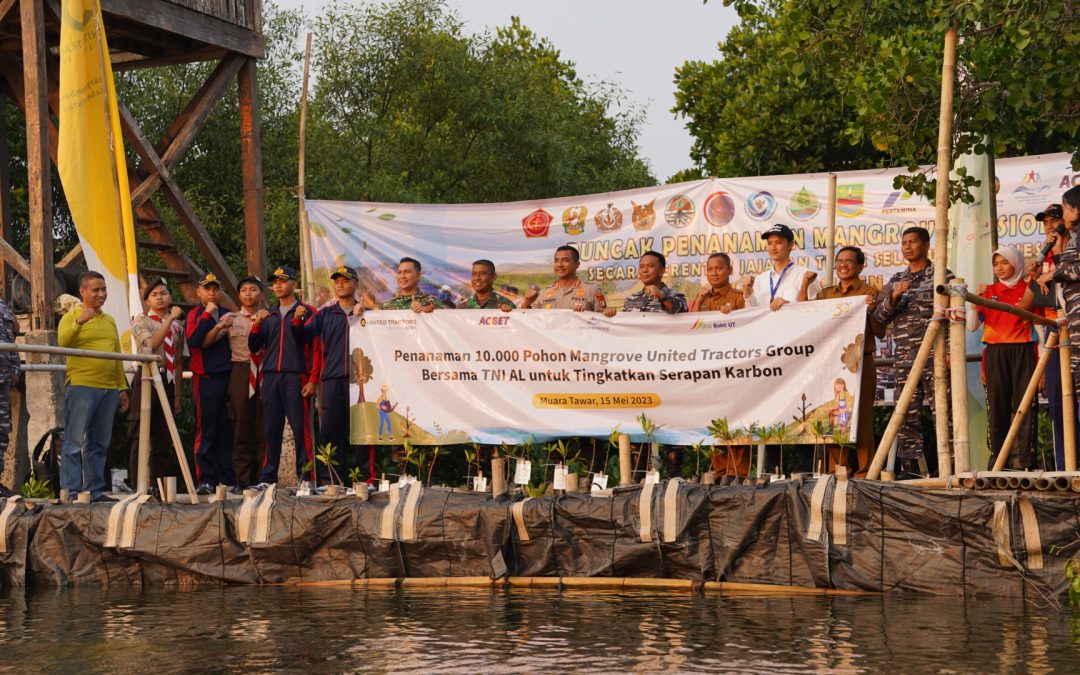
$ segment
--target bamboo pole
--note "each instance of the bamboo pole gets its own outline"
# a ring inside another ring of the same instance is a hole
[[[936,289],[937,294],[960,294],[966,302],[990,309],[1008,313],[1036,324],[1054,327],[1059,326],[1057,321],[1033,313],[1018,307],[983,297],[960,288],[958,284],[952,283],[939,285]]]
[[[991,196],[987,201],[991,225],[990,228],[991,250],[996,251],[999,246],[997,200],[995,196],[996,190],[996,161],[992,143],[990,138],[986,136],[985,140],[987,159],[987,176],[982,177],[983,184],[989,186]]]
[[[69,348],[50,345],[42,345],[19,343],[0,343],[0,352],[14,352],[95,358],[106,360],[114,360],[141,363],[155,363],[161,361],[160,357],[150,354],[133,354],[118,352],[104,352],[92,350]]]
[[[829,206],[827,230],[826,231],[826,248],[825,279],[821,286],[828,286],[833,284],[834,274],[835,240],[835,235],[837,204],[837,175],[834,173],[829,173],[828,201]]]
[[[1057,345],[1058,339],[1058,333],[1050,333],[1047,339],[1046,348],[1041,353],[1034,372],[1026,388],[1018,408],[1015,412],[1008,432],[1002,446],[999,450],[991,471],[1003,471],[1009,451],[1018,436],[1023,420],[1028,413],[1035,398],[1041,380],[1048,366],[1053,351]]]
[[[948,235],[949,183],[952,153],[953,88],[956,63],[957,30],[953,25],[947,31],[944,40],[936,174],[937,178],[935,202],[934,282],[936,287],[944,283],[946,278]],[[949,381],[947,372],[944,331],[937,331],[934,367],[935,419],[939,477],[951,476],[949,437]],[[949,300],[938,293],[935,298],[934,318],[940,319]]]
[[[306,211],[306,125],[309,75],[312,37],[310,32],[306,35],[306,41],[300,110],[298,150],[299,154],[298,169],[298,201],[300,232],[300,246],[304,299],[309,302],[313,302],[315,297],[312,254],[310,246],[310,229]]]
[[[941,330],[941,321],[931,321],[914,360],[905,385],[896,403],[894,410],[887,427],[877,448],[872,462],[867,474],[867,479],[872,480],[878,479],[888,457],[890,449],[896,437],[927,362],[937,336]]]
[[[506,492],[505,458],[501,457],[492,457],[491,462],[491,473],[492,497],[498,497]]]
[[[194,484],[173,414],[159,371],[155,368],[151,377],[161,405],[170,435],[188,492],[190,504],[195,504],[199,503]]]
[[[633,484],[633,478],[631,462],[631,453],[630,438],[628,434],[619,434],[618,438],[619,458],[619,468],[620,472],[619,481],[620,486],[626,486]]]
[[[1076,407],[1074,385],[1071,369],[1071,344],[1064,310],[1058,310],[1059,356],[1061,375],[1063,422],[1065,471],[1077,471],[1076,424]]]
[[[958,295],[949,295],[949,304],[953,314],[950,318],[949,326],[950,338],[950,362],[952,416],[953,426],[953,457],[955,472],[960,473],[970,472],[970,444],[968,427],[966,341],[965,335],[966,327],[965,321],[962,317],[958,319],[964,306],[964,298]],[[963,279],[955,279],[953,284],[965,288]]]
[[[149,478],[150,431],[152,396],[151,369],[158,367],[149,363],[143,363],[141,367],[140,396],[139,408],[140,412],[139,425],[139,440],[137,462],[137,472],[136,491],[141,494],[145,494],[148,490],[150,485]],[[164,500],[164,495],[159,496]]]

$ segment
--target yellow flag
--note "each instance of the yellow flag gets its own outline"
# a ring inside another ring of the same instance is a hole
[[[110,295],[104,310],[112,316],[123,333],[131,318],[142,311],[138,289],[135,239],[127,169],[110,59],[103,26],[99,0],[63,0],[60,49],[58,170],[89,270],[100,272],[105,278]],[[126,348],[131,342],[125,338],[122,343]]]

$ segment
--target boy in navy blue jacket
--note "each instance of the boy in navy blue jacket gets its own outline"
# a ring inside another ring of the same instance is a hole
[[[321,353],[319,446],[330,443],[337,449],[336,456],[360,468],[365,480],[370,476],[369,458],[364,453],[350,452],[349,317],[360,313],[362,308],[355,299],[358,276],[353,268],[341,265],[331,276],[337,303],[322,308],[305,322],[301,336],[305,343],[315,342]]]
[[[221,287],[215,275],[209,272],[199,282],[197,292],[201,303],[189,312],[184,332],[190,351],[190,365],[193,375],[193,398],[195,403],[197,425],[195,445],[195,460],[199,494],[212,494],[216,485],[235,485],[235,479],[232,466],[232,447],[233,427],[228,415],[228,393],[229,377],[232,369],[231,352],[227,336],[232,317],[218,318],[223,314],[218,305]]]
[[[278,299],[279,305],[270,310],[259,310],[248,338],[251,352],[261,352],[262,374],[261,390],[267,443],[267,451],[260,477],[262,487],[277,483],[284,427],[287,418],[296,440],[296,474],[301,474],[304,463],[313,459],[309,412],[304,397],[314,389],[312,370],[303,342],[303,317],[314,315],[314,308],[297,300],[295,292],[298,277],[295,271],[287,266],[277,267],[269,279],[274,294]]]

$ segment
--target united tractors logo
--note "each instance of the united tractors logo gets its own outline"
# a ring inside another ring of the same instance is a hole
[[[751,194],[747,199],[745,203],[745,209],[749,217],[755,220],[760,221],[769,219],[775,211],[776,205],[776,201],[772,193],[765,191],[758,191]]]
[[[565,209],[562,215],[562,225],[566,234],[574,236],[582,234],[584,230],[587,219],[588,211],[586,207],[582,206],[575,206]]]
[[[550,225],[553,219],[552,216],[542,209],[538,209],[522,219],[522,227],[527,238],[534,238],[547,237],[549,232]]]
[[[684,195],[677,195],[669,200],[665,209],[665,220],[672,228],[683,228],[688,226],[693,222],[695,215],[695,206],[692,200],[688,197]]]

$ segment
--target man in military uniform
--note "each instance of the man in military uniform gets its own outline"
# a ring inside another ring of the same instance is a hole
[[[460,305],[461,309],[500,309],[504,311],[511,311],[515,306],[513,301],[494,291],[493,286],[497,277],[494,263],[489,260],[483,259],[475,261],[472,265],[471,276],[471,286],[476,294]]]
[[[725,253],[718,252],[708,256],[706,270],[706,278],[709,284],[709,288],[703,290],[691,304],[690,312],[720,311],[726,313],[745,308],[745,298],[743,294],[732,287],[729,280],[732,269],[730,257]]]
[[[685,295],[668,287],[662,280],[666,267],[666,258],[656,251],[646,251],[639,260],[638,277],[643,285],[643,289],[627,297],[622,308],[623,312],[648,312],[674,314],[687,312],[688,308]],[[614,316],[616,309],[608,308],[605,312],[605,316]]]
[[[539,309],[568,309],[576,311],[588,311],[603,312],[607,306],[604,296],[598,287],[593,284],[580,280],[577,276],[577,271],[580,265],[580,257],[577,249],[567,245],[557,247],[554,258],[553,270],[557,278],[554,283],[542,290],[533,288],[525,295],[522,309],[530,309],[539,299]]]
[[[901,251],[908,264],[908,268],[895,274],[879,293],[870,317],[882,326],[891,324],[895,347],[895,363],[897,396],[904,387],[914,360],[933,314],[935,293],[933,264],[928,257],[930,236],[927,229],[920,227],[911,227],[904,231],[901,241]],[[933,369],[929,361],[923,371],[899,432],[897,455],[900,460],[899,474],[922,476],[919,460],[924,459],[924,441],[921,424],[922,405],[934,405]],[[946,280],[955,276],[946,270]]]
[[[884,327],[870,316],[878,291],[861,280],[860,275],[864,268],[866,258],[862,250],[854,246],[845,246],[837,251],[834,263],[838,283],[821,289],[814,300],[862,297],[868,306],[867,324],[864,336],[862,373],[858,404],[858,426],[856,442],[856,476],[864,477],[876,449],[873,431],[873,406],[877,383],[874,349],[876,342],[875,337],[884,337]]]
[[[426,293],[419,288],[419,282],[422,275],[421,262],[409,257],[403,257],[399,262],[396,271],[396,279],[399,289],[393,298],[381,304],[379,308],[384,310],[410,309],[418,313],[429,313],[435,310],[444,308],[438,299]]]
[[[18,352],[0,352],[0,478],[3,474],[5,458],[12,429],[11,388],[17,384],[20,374],[20,361]],[[0,299],[0,342],[15,344],[15,317],[6,304]],[[0,483],[0,496],[6,496],[10,493],[7,488]]]

